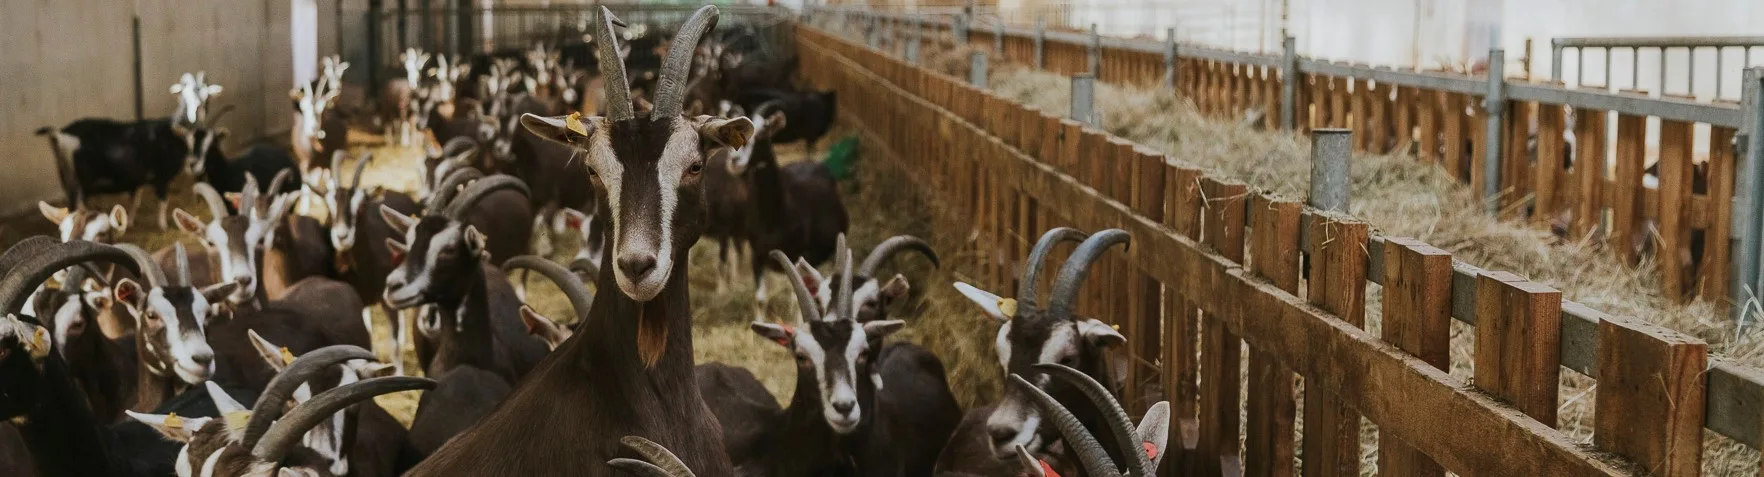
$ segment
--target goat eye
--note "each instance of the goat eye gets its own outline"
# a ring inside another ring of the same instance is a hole
[[[689,167],[687,171],[688,174],[694,176],[700,175],[703,171],[704,167],[704,160],[699,160],[692,163]]]

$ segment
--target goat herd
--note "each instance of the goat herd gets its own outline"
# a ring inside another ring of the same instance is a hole
[[[28,238],[0,254],[0,410],[0,474],[56,476],[601,475],[688,476],[1151,475],[1165,450],[1170,409],[1160,402],[1135,426],[1112,393],[1104,353],[1125,338],[1103,322],[1077,315],[1072,307],[1091,261],[1128,238],[1125,232],[1054,229],[1036,243],[1012,300],[958,282],[955,287],[1001,325],[994,345],[1009,381],[998,403],[963,413],[951,394],[940,359],[916,345],[886,340],[905,323],[888,317],[888,305],[908,292],[903,275],[884,281],[877,270],[899,252],[935,253],[925,241],[904,235],[884,240],[857,267],[843,237],[848,221],[831,173],[813,160],[779,166],[772,143],[817,140],[833,121],[833,95],[800,90],[789,83],[793,61],[763,56],[750,27],[711,37],[719,12],[709,5],[691,14],[668,42],[627,27],[604,7],[581,43],[447,61],[410,50],[401,57],[406,74],[383,87],[377,122],[391,141],[420,141],[426,148],[420,191],[414,196],[361,184],[366,157],[342,180],[349,127],[336,107],[346,63],[326,59],[321,78],[294,91],[294,148],[259,144],[231,159],[219,152],[226,132],[207,109],[222,88],[188,74],[171,90],[181,100],[172,118],[135,122],[90,119],[44,130],[62,168],[71,210],[39,204],[61,236]],[[686,252],[702,237],[770,253],[748,258],[760,300],[767,268],[787,274],[801,314],[787,325],[757,315],[751,331],[789,351],[798,368],[794,399],[782,409],[747,369],[694,361]],[[133,209],[92,210],[86,198],[153,187],[166,228],[169,186],[179,176],[190,175],[209,219],[178,209],[168,216],[202,247],[175,245],[153,252],[120,241]],[[524,290],[507,277],[515,269],[547,276],[567,296],[576,316],[560,325],[523,304]],[[393,317],[395,353],[414,345],[425,379],[372,355],[372,305]],[[584,252],[568,265],[551,262],[545,233],[565,224],[585,235]],[[371,399],[379,394],[425,389],[408,430]],[[1064,242],[1078,243],[1042,300],[1036,290],[1043,259]],[[305,212],[323,205],[325,223]]]

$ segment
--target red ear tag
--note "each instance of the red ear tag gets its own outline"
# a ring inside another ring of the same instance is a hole
[[[787,337],[781,337],[775,340],[780,346],[789,347],[791,346],[791,342],[790,338],[793,338],[795,334],[794,328],[786,325],[787,326],[782,326],[786,333]]]
[[[1060,477],[1060,475],[1044,460],[1039,461],[1042,471],[1043,475],[1046,477]]]
[[[1158,456],[1158,451],[1156,447],[1153,443],[1149,442],[1142,442],[1142,446],[1149,459],[1156,459]]]

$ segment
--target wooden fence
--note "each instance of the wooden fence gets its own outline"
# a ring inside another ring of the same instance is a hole
[[[1453,262],[1449,253],[1411,239],[1371,236],[1367,225],[1350,217],[1309,212],[1300,203],[1204,175],[1154,151],[1073,121],[1054,116],[813,27],[799,26],[796,33],[803,74],[815,85],[840,92],[842,116],[875,138],[868,145],[893,157],[890,163],[928,181],[921,185],[953,210],[938,226],[971,231],[980,262],[975,279],[991,289],[1010,289],[1031,241],[1048,227],[1069,226],[1088,231],[1119,227],[1133,234],[1130,248],[1099,261],[1081,297],[1079,312],[1120,326],[1132,359],[1124,401],[1138,411],[1151,399],[1171,400],[1176,422],[1166,475],[1292,475],[1299,450],[1305,475],[1358,475],[1361,416],[1378,426],[1381,474],[1404,475],[1695,475],[1700,471],[1705,427],[1757,449],[1764,440],[1764,373],[1708,358],[1704,342],[1639,320],[1608,316],[1562,298],[1559,292],[1509,273],[1483,270]],[[1563,368],[1596,378],[1593,446],[1582,445],[1557,429],[1558,378]],[[1474,324],[1474,381],[1449,376],[1450,319]],[[1383,285],[1381,336],[1363,330],[1367,284]],[[1303,413],[1303,437],[1294,439],[1297,413]],[[1302,398],[1296,398],[1295,376],[1304,378]]]
[[[1406,71],[1274,55],[1252,55],[1149,40],[1133,40],[1000,26],[960,27],[943,16],[920,17],[857,12],[895,40],[923,31],[929,40],[949,44],[964,36],[971,46],[1013,62],[1064,75],[1093,72],[1102,83],[1161,88],[1172,69],[1175,88],[1206,114],[1229,118],[1260,110],[1270,125],[1280,125],[1284,107],[1282,71],[1289,66],[1299,72],[1291,113],[1299,130],[1324,127],[1354,129],[1356,151],[1367,153],[1412,153],[1421,161],[1440,164],[1453,176],[1490,195],[1499,212],[1551,227],[1571,241],[1603,242],[1633,264],[1649,256],[1657,265],[1662,294],[1681,301],[1696,296],[1745,300],[1744,288],[1764,288],[1754,276],[1736,277],[1735,263],[1760,260],[1755,245],[1735,257],[1733,241],[1749,227],[1734,227],[1736,190],[1751,190],[1736,165],[1735,132],[1746,120],[1738,103],[1707,104],[1680,97],[1648,98],[1644,92],[1613,93],[1508,79],[1500,85],[1503,108],[1491,124],[1485,102],[1492,87],[1486,76]],[[1706,145],[1706,160],[1693,156],[1697,144]],[[1657,147],[1649,148],[1648,137],[1657,137]]]

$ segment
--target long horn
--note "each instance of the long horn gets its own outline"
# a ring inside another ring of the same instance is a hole
[[[1131,236],[1121,229],[1109,229],[1097,233],[1088,238],[1075,249],[1072,255],[1063,265],[1053,285],[1052,294],[1048,310],[1056,316],[1064,316],[1070,313],[1077,294],[1092,264],[1110,247],[1117,244],[1127,244]]]
[[[115,246],[128,255],[136,265],[135,269],[138,270],[138,276],[144,276],[149,286],[156,288],[165,288],[169,283],[163,271],[147,251],[133,244],[119,244]]]
[[[42,251],[62,244],[53,237],[39,235],[26,238],[0,254],[0,276],[6,275],[9,270],[29,258],[38,254]]]
[[[293,409],[274,423],[252,448],[251,455],[261,463],[279,463],[293,445],[301,440],[310,429],[347,407],[383,394],[421,389],[434,389],[437,385],[436,381],[419,377],[392,376],[367,379],[320,393]],[[253,409],[253,418],[260,411]]]
[[[492,193],[505,189],[517,191],[526,197],[530,197],[529,189],[523,181],[512,176],[502,175],[497,175],[477,180],[472,183],[452,201],[446,205],[446,217],[457,220],[473,207],[481,199]]]
[[[622,24],[607,7],[601,6],[600,11],[600,18],[596,21],[594,34],[596,41],[600,65],[605,87],[605,101],[608,118],[613,121],[622,121],[634,118],[634,110],[623,60],[618,54],[618,39],[612,32],[614,24]]]
[[[714,28],[718,19],[718,9],[712,5],[705,5],[694,12],[679,29],[670,45],[670,49],[664,60],[658,83],[654,110],[650,116],[652,120],[677,116],[681,113],[692,60],[697,48],[697,44],[703,35]]]
[[[620,439],[622,444],[636,452],[643,457],[643,461],[631,459],[615,459],[608,464],[646,477],[695,477],[695,475],[678,456],[659,444],[639,436],[626,436]]]
[[[574,273],[560,264],[538,256],[524,255],[510,258],[501,266],[505,272],[517,269],[531,270],[539,273],[554,282],[559,289],[569,300],[579,323],[586,318],[593,298],[583,281]]]
[[[252,414],[248,420],[242,442],[247,446],[254,448],[271,428],[271,424],[282,417],[284,408],[293,391],[322,369],[354,359],[375,360],[375,356],[362,348],[350,345],[333,345],[308,352],[298,358],[270,381],[254,405]]]
[[[833,311],[837,318],[843,320],[855,320],[851,293],[853,284],[851,252],[846,246],[845,235],[842,233],[838,235],[835,251],[836,255],[836,268],[840,274],[840,279]]]
[[[203,127],[208,128],[216,124],[228,113],[234,109],[234,105],[228,104],[220,107],[216,113],[208,116],[204,122]]]
[[[447,207],[460,193],[459,186],[483,178],[485,174],[473,167],[462,167],[450,171],[432,193],[426,208],[433,211],[438,211]]]
[[[357,163],[350,184],[350,189],[355,190],[359,189],[366,166],[371,163],[374,155],[370,152],[362,154]]]
[[[260,216],[268,218],[269,214],[269,207],[274,198],[279,194],[286,181],[292,174],[292,168],[282,168],[273,178],[268,188],[263,190],[260,196],[259,204],[252,204],[257,210]]]
[[[98,261],[121,265],[132,272],[139,274],[141,269],[130,256],[116,247],[81,241],[74,241],[43,248],[42,244],[20,245],[29,247],[36,252],[24,257],[0,277],[0,311],[16,314],[21,311],[25,296],[33,291],[39,284],[53,276],[56,272],[84,262]]]
[[[186,287],[190,286],[190,276],[189,263],[185,248],[182,242],[178,242],[174,244],[174,253],[176,262],[177,276],[177,280],[173,285],[176,287]]]
[[[798,322],[799,326],[810,319],[817,319],[824,316],[819,309],[818,302],[803,282],[800,274],[784,253],[778,250],[773,250],[768,254],[775,262],[785,270],[798,300],[801,316]]]
[[[1087,239],[1087,234],[1075,229],[1067,227],[1058,227],[1045,232],[1036,243],[1027,259],[1024,263],[1016,299],[1020,306],[1036,307],[1039,300],[1037,292],[1039,274],[1043,271],[1046,259],[1058,244],[1065,241],[1078,242]]]
[[[940,267],[939,259],[933,248],[923,239],[907,235],[899,235],[885,240],[874,248],[864,260],[857,270],[857,274],[874,278],[880,266],[899,252],[908,250],[917,251],[925,255],[932,263],[934,267]]]
[[[198,182],[193,186],[193,190],[202,198],[209,208],[211,215],[211,220],[218,220],[229,215],[220,194],[209,184],[205,182]]]
[[[443,145],[441,152],[443,158],[452,158],[468,151],[468,150],[477,148],[478,144],[474,139],[464,136],[452,138]]]
[[[1029,397],[1034,406],[1040,410],[1045,421],[1053,423],[1065,440],[1069,448],[1075,452],[1087,475],[1101,477],[1119,477],[1121,474],[1101,444],[1086,429],[1083,423],[1070,411],[1045,392],[1031,384],[1019,375],[1013,374],[1009,377],[1010,384]]]
[[[1051,377],[1064,381],[1080,390],[1097,409],[1102,412],[1107,429],[1111,434],[1133,469],[1144,469],[1150,467],[1151,463],[1139,445],[1139,440],[1134,437],[1136,426],[1114,395],[1100,383],[1089,376],[1072,368],[1056,364],[1036,364],[1035,368],[1046,373]]]

